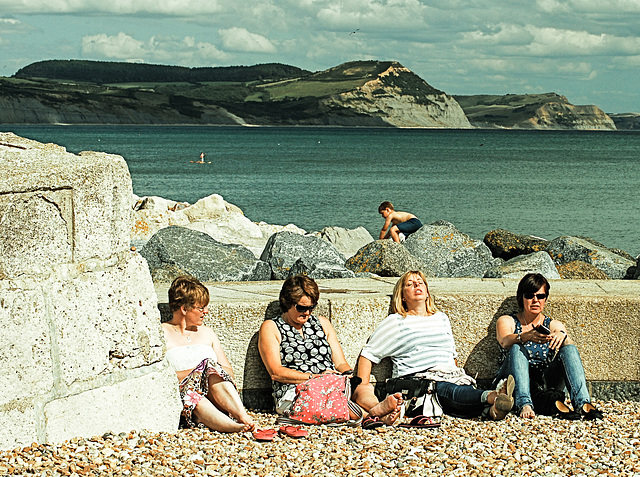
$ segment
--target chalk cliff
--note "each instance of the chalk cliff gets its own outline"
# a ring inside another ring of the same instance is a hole
[[[616,125],[612,119],[599,108],[593,105],[577,106],[570,103],[566,97],[552,92],[542,94],[523,94],[460,96],[454,96],[474,127],[484,128],[555,129],[565,129],[616,130]]]
[[[388,124],[399,127],[427,127],[470,128],[471,126],[460,105],[450,96],[433,88],[412,72],[395,61],[385,70],[359,87],[322,100],[322,104],[328,108],[338,106],[356,111],[361,114],[377,117]],[[363,67],[362,61],[344,65],[344,76],[361,73]]]

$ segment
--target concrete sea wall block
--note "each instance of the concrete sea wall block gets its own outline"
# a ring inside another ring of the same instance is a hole
[[[147,265],[143,258],[129,249],[131,226],[131,181],[126,164],[120,156],[89,152],[74,155],[54,144],[42,144],[7,133],[0,133],[0,364],[0,449],[83,436],[142,429],[168,431],[177,429],[181,406],[177,390],[176,375],[163,360],[165,347],[155,292]]]

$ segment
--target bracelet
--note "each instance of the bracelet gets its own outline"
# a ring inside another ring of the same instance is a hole
[[[521,345],[523,342],[521,337],[521,333],[518,333],[517,336],[517,340]]]

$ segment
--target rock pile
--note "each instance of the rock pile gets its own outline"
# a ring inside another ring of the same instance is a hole
[[[620,250],[610,249],[590,238],[564,236],[549,240],[527,235],[518,235],[503,229],[496,229],[486,234],[483,241],[476,240],[461,232],[451,222],[439,221],[425,225],[401,244],[386,240],[375,240],[362,226],[352,230],[332,226],[319,232],[308,233],[292,224],[282,226],[251,222],[237,206],[224,202],[221,196],[214,194],[191,205],[155,197],[139,198],[134,208],[133,246],[142,246],[141,254],[146,258],[155,281],[170,281],[180,273],[189,273],[204,281],[282,280],[293,274],[303,273],[313,278],[347,278],[372,275],[394,277],[412,269],[421,269],[430,277],[519,278],[529,272],[538,272],[550,279],[570,278],[591,279],[639,279],[637,260]]]

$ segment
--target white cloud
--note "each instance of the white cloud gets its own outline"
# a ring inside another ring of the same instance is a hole
[[[193,37],[187,36],[182,39],[155,36],[150,38],[146,43],[121,32],[114,36],[101,34],[86,36],[82,39],[82,51],[84,56],[114,59],[124,61],[149,62],[156,61],[190,65],[222,61],[226,59],[226,54],[218,49],[215,45],[203,42],[197,42]]]
[[[276,49],[272,42],[265,37],[261,35],[250,32],[244,28],[235,27],[227,29],[222,29],[218,30],[223,46],[226,50],[240,52],[263,53],[275,53]]]

